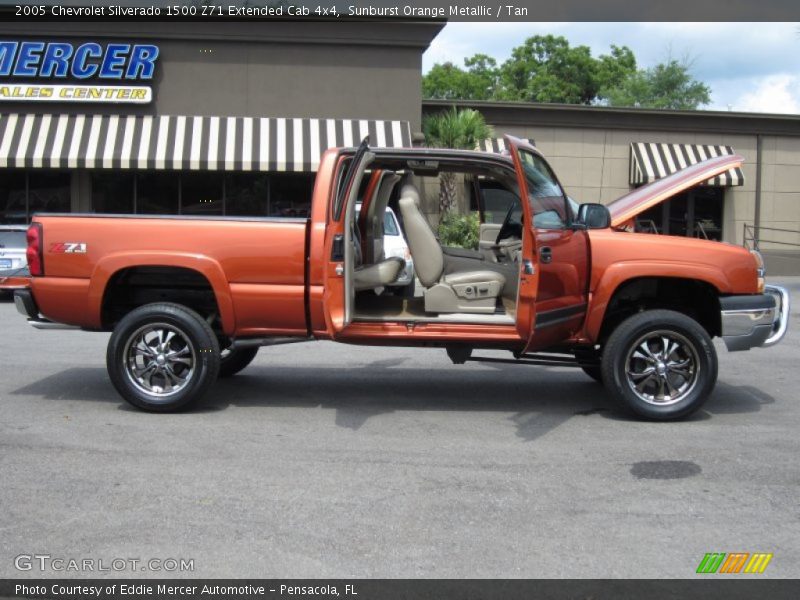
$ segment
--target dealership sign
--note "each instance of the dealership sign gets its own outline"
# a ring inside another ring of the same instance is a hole
[[[111,43],[103,45],[93,42],[74,44],[65,42],[17,41],[0,41],[0,101],[88,102],[93,103],[133,103],[144,104],[152,101],[152,88],[141,83],[152,81],[159,52],[158,45]]]

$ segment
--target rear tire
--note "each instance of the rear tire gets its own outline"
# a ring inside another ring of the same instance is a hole
[[[647,310],[628,318],[614,330],[604,347],[601,367],[604,383],[613,396],[627,409],[640,416],[653,420],[672,420],[685,417],[697,411],[705,402],[716,384],[718,367],[716,352],[710,337],[702,326],[686,315],[672,310]]]
[[[220,353],[217,338],[207,322],[196,312],[175,303],[155,303],[142,306],[128,313],[116,326],[109,341],[107,352],[107,369],[113,385],[126,401],[143,410],[154,412],[169,412],[185,407],[200,398],[216,380],[220,364]]]
[[[259,350],[258,346],[246,347],[234,349],[227,349],[222,351],[220,359],[219,378],[224,378],[232,376],[236,374],[245,368],[253,361]]]

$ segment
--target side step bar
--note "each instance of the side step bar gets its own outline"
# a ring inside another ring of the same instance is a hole
[[[315,341],[315,338],[311,337],[267,337],[263,338],[247,338],[234,340],[230,347],[234,349],[248,347],[257,347],[279,345]]]
[[[543,366],[549,366],[572,367],[577,368],[581,367],[584,363],[580,363],[574,358],[567,355],[524,354],[518,358],[476,357],[471,357],[466,360],[473,362],[498,363]],[[585,363],[587,367],[590,363]]]
[[[529,353],[520,355],[513,358],[488,357],[472,356],[472,348],[465,346],[450,346],[445,349],[453,364],[463,364],[467,362],[476,362],[544,366],[574,367],[575,368],[599,366],[599,361],[585,358],[577,359],[572,354],[540,353]]]

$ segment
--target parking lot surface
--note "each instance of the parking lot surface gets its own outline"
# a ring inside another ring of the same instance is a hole
[[[107,378],[104,361],[108,334],[32,330],[6,299],[0,309],[0,577],[72,576],[311,577],[692,577],[705,552],[769,552],[775,555],[762,577],[800,577],[800,319],[795,308],[788,336],[776,348],[729,354],[719,342],[719,384],[703,410],[686,422],[641,423],[618,412],[600,386],[577,370],[513,365],[451,364],[443,350],[352,347],[321,342],[263,348],[253,365],[236,377],[218,383],[197,408],[184,414],[156,415],[136,411],[121,400]],[[194,571],[179,572],[133,569],[101,573],[17,570],[14,558],[24,554],[81,559],[192,559]],[[800,280],[784,280],[792,288],[795,307],[800,305]]]

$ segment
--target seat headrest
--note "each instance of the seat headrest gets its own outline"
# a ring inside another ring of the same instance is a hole
[[[408,197],[412,199],[417,206],[421,208],[421,197],[419,191],[416,186],[411,183],[404,183],[401,188],[400,193],[400,198]]]

